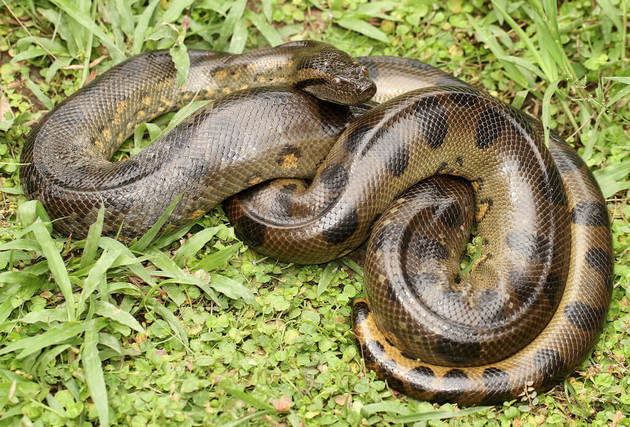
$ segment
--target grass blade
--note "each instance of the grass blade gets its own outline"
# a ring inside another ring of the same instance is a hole
[[[459,411],[449,411],[439,410],[398,417],[394,419],[396,423],[412,423],[420,421],[433,420],[439,420],[459,417],[472,414],[474,413],[486,411],[493,408],[489,406],[481,406],[479,407],[475,407],[463,409]]]
[[[99,331],[94,322],[91,322],[85,332],[84,342],[82,346],[81,357],[83,368],[85,372],[85,379],[91,398],[95,405],[99,420],[100,426],[109,426],[109,416],[108,399],[103,371],[101,362],[97,346],[99,335]]]
[[[149,4],[144,10],[141,15],[135,28],[133,36],[133,41],[132,52],[135,56],[141,52],[144,42],[147,29],[148,29],[149,23],[156,7],[159,4],[160,0],[152,0]]]
[[[158,233],[167,221],[170,216],[174,210],[177,204],[182,197],[182,193],[171,202],[167,208],[164,213],[148,231],[135,243],[130,247],[131,250],[136,251],[141,251],[145,250],[154,239]]]
[[[102,205],[98,213],[96,222],[91,225],[89,229],[86,241],[80,263],[80,268],[83,268],[90,264],[94,261],[98,247],[98,243],[102,234],[102,231],[104,219],[104,215],[105,209]]]
[[[83,13],[72,3],[68,0],[52,0],[50,1],[58,7],[88,31],[94,34],[108,50],[110,54],[116,63],[120,62],[126,58],[124,52],[120,50],[101,28],[100,29],[92,19]]]
[[[551,121],[551,99],[553,95],[556,91],[560,80],[555,80],[550,84],[546,90],[543,98],[542,109],[542,121],[544,133],[544,137],[545,145],[548,146],[549,144],[549,136]]]
[[[168,324],[171,328],[175,334],[175,336],[182,344],[188,352],[192,352],[191,351],[188,345],[188,339],[186,330],[172,312],[158,302],[154,302],[152,307]]]
[[[238,0],[233,2],[229,12],[223,25],[218,39],[214,46],[218,50],[223,50],[228,39],[233,33],[235,27],[237,23],[243,15],[248,0]]]
[[[255,13],[248,9],[245,12],[244,16],[253,23],[267,41],[271,47],[276,46],[283,43],[282,37],[279,32],[259,15]]]
[[[49,232],[45,227],[39,218],[38,218],[33,225],[32,231],[41,247],[43,255],[48,261],[48,265],[52,274],[62,293],[64,295],[68,318],[69,322],[75,320],[75,306],[70,279],[64,262]]]

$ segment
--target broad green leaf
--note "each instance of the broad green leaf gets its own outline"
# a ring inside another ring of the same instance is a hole
[[[542,109],[542,121],[544,133],[544,137],[545,145],[549,147],[549,136],[551,120],[551,99],[553,95],[557,89],[560,80],[555,80],[550,84],[546,90],[543,98]]]
[[[59,344],[70,338],[77,336],[83,332],[87,326],[85,322],[68,321],[61,325],[54,326],[47,331],[37,336],[25,338],[10,344],[0,350],[0,355],[22,350],[15,358],[22,359],[41,350],[46,347]]]
[[[630,189],[630,180],[628,180],[628,175],[630,175],[630,162],[621,162],[623,163],[612,164],[602,169],[597,170],[593,173],[602,190],[602,192],[605,198],[609,198],[618,192]]]
[[[100,332],[98,340],[99,344],[106,346],[110,348],[120,355],[124,354],[123,353],[123,349],[119,340],[113,335],[108,333]]]
[[[119,250],[111,250],[105,249],[96,263],[92,267],[89,272],[87,277],[84,281],[79,304],[79,313],[83,312],[85,303],[87,302],[90,296],[98,287],[100,285],[106,282],[106,275],[107,271],[122,252]]]
[[[134,147],[130,155],[135,155],[143,149],[143,139],[145,132],[149,132],[149,143],[153,143],[161,134],[161,128],[157,125],[153,123],[143,123],[136,127],[134,134]]]
[[[345,28],[359,33],[371,38],[375,39],[384,43],[389,43],[389,39],[387,35],[383,32],[377,28],[370,24],[362,20],[355,18],[343,18],[335,22],[340,26]]]
[[[194,0],[174,0],[169,3],[168,9],[165,12],[162,17],[163,22],[171,23],[175,21],[183,15],[183,11],[187,8],[192,4],[193,4]]]
[[[25,228],[31,225],[39,218],[45,224],[48,231],[52,233],[52,226],[48,215],[40,201],[36,200],[29,200],[19,205],[17,214],[20,224]]]
[[[241,400],[246,403],[258,409],[263,410],[275,410],[271,405],[262,400],[257,398],[251,393],[242,391],[223,383],[219,383],[219,387],[226,392],[236,398]]]
[[[49,232],[45,227],[39,218],[32,225],[32,231],[41,247],[44,257],[48,260],[48,265],[55,281],[64,295],[66,307],[68,315],[68,320],[71,321],[75,319],[75,308],[74,297],[72,291],[72,287],[66,267],[60,253],[59,253]]]
[[[26,323],[30,323],[43,322],[49,324],[53,322],[61,322],[66,320],[65,310],[61,308],[57,308],[53,309],[46,309],[37,311],[33,311],[28,313],[20,319],[20,322]]]
[[[193,101],[189,103],[183,107],[174,114],[166,128],[161,131],[160,137],[161,137],[171,132],[171,130],[181,123],[190,116],[197,112],[197,111],[205,106],[211,102],[208,100],[202,100],[198,101]]]
[[[207,255],[201,259],[198,263],[194,264],[194,269],[200,269],[206,271],[212,271],[220,267],[223,267],[233,255],[241,246],[240,244],[235,244],[224,248],[214,253]]]
[[[340,261],[352,270],[358,275],[363,277],[364,273],[363,272],[363,268],[358,264],[354,261],[346,257],[345,257]]]
[[[0,245],[0,251],[13,250],[24,250],[28,251],[41,252],[41,247],[37,241],[32,239],[27,239],[17,239]]]
[[[172,59],[174,63],[177,74],[178,87],[183,87],[186,82],[188,76],[190,64],[190,59],[187,50],[186,45],[182,42],[177,42],[170,50],[170,54]]]
[[[147,333],[144,329],[136,319],[129,313],[120,309],[112,304],[104,301],[97,301],[95,304],[95,312],[99,315],[116,321],[138,332],[143,333]]]
[[[251,291],[241,283],[235,280],[222,275],[216,274],[211,274],[210,287],[232,299],[242,299],[252,305],[256,306],[257,304]]]
[[[317,290],[317,297],[321,296],[327,289],[335,275],[338,267],[337,267],[336,263],[328,263],[321,274],[320,281],[319,279]]]
[[[399,401],[384,401],[365,405],[361,409],[361,414],[368,417],[377,413],[382,412],[400,414],[405,414],[409,413],[409,409]]]
[[[187,259],[194,257],[206,244],[209,241],[214,237],[219,229],[219,227],[210,227],[198,232],[191,237],[179,248],[175,254],[174,260],[179,266],[183,266]]]

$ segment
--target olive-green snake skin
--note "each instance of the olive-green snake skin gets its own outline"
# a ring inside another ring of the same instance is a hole
[[[334,259],[359,246],[371,234],[364,267],[367,299],[354,302],[355,331],[367,366],[377,371],[392,387],[421,399],[469,404],[492,403],[515,398],[531,387],[544,390],[573,371],[590,351],[600,331],[610,301],[612,254],[608,215],[601,192],[585,164],[571,148],[552,132],[548,150],[540,122],[425,64],[400,58],[370,57],[355,59],[321,42],[298,42],[242,55],[190,51],[191,69],[184,88],[177,88],[174,69],[167,52],[152,52],[135,57],[109,70],[49,113],[33,130],[22,152],[21,180],[27,196],[41,200],[60,232],[84,237],[102,204],[106,209],[104,232],[132,237],[146,232],[176,197],[182,196],[169,220],[176,226],[195,219],[229,196],[224,206],[240,237],[258,251],[292,263],[318,263]],[[133,158],[117,163],[108,160],[137,125],[199,97],[214,101]],[[482,241],[481,255],[465,273],[460,270],[460,256],[469,238],[473,222]]]

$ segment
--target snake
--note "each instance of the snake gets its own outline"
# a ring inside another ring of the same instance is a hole
[[[551,131],[547,148],[540,121],[433,67],[411,59],[392,57],[352,57],[322,42],[303,41],[239,55],[189,50],[190,70],[183,86],[167,51],[143,53],[111,68],[44,116],[29,134],[22,151],[20,177],[27,197],[42,201],[57,231],[77,237],[86,236],[102,205],[105,209],[103,233],[133,238],[144,234],[176,200],[169,222],[175,227],[197,219],[221,201],[239,237],[257,251],[283,261],[299,263],[324,263],[349,253],[369,238],[364,266],[366,298],[354,301],[353,327],[366,365],[392,388],[419,399],[468,405],[497,403],[516,398],[531,390],[547,389],[572,372],[586,358],[597,339],[610,302],[612,287],[612,250],[608,214],[601,191],[585,163],[567,143]],[[114,162],[110,159],[138,124],[202,99],[209,103],[132,158]],[[463,270],[461,253],[470,238],[471,227],[482,242],[477,259]]]

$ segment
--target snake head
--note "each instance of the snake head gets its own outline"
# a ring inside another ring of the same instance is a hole
[[[317,42],[309,52],[303,55],[298,65],[296,87],[320,99],[338,104],[351,105],[357,105],[368,101],[376,93],[376,85],[369,77],[367,68],[346,53],[326,44]]]

